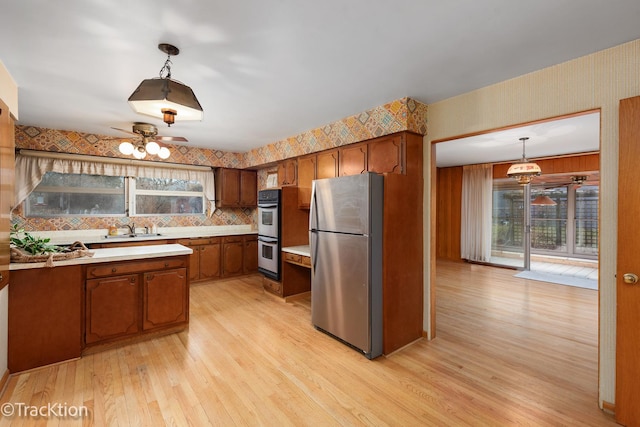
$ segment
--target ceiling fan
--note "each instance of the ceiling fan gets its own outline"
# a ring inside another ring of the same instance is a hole
[[[134,143],[127,141],[122,142],[119,146],[119,151],[123,154],[128,155],[132,155],[137,159],[141,159],[145,158],[147,153],[153,155],[157,155],[162,159],[167,159],[170,155],[170,150],[166,147],[161,147],[157,142],[187,142],[188,140],[183,137],[170,137],[158,135],[157,127],[152,124],[137,122],[132,125],[132,131],[128,131],[123,129],[113,127],[113,129],[133,135],[137,137],[141,137],[140,141]]]

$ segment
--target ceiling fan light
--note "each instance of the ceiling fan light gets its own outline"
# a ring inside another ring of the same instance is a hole
[[[119,144],[119,150],[122,154],[126,155],[132,155],[134,151],[134,147],[132,143],[128,141],[125,141]]]
[[[151,141],[146,144],[146,150],[148,154],[155,155],[159,153],[160,148],[159,144],[154,141]]]
[[[133,151],[133,157],[140,160],[145,158],[147,153],[146,152],[145,150],[139,150],[137,149]]]
[[[170,155],[170,150],[166,147],[162,147],[159,149],[158,156],[162,159],[167,159]]]

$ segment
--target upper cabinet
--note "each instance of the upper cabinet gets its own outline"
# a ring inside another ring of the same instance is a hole
[[[298,158],[298,207],[302,209],[309,209],[310,207],[311,190],[312,182],[316,177],[316,169],[317,155],[309,155]]]
[[[338,163],[339,155],[337,149],[322,151],[321,153],[303,156],[298,159],[298,207],[301,209],[309,209],[311,196],[312,182],[315,179],[338,177]]]
[[[339,154],[337,149],[332,149],[321,152],[317,154],[316,167],[316,172],[315,179],[333,178],[338,176],[339,166]]]
[[[224,168],[220,168],[216,170],[215,178],[217,207],[257,207],[257,172],[252,170],[245,170]]]
[[[257,206],[257,196],[258,192],[257,187],[257,171],[247,170],[240,170],[240,206],[244,206],[249,207]]]
[[[285,186],[297,186],[297,159],[289,159],[281,161],[278,165],[278,183],[280,187]]]
[[[367,143],[359,143],[341,147],[339,150],[339,176],[355,175],[363,173],[367,171]]]
[[[368,153],[367,166],[367,171],[378,173],[393,173],[404,174],[405,142],[403,135],[393,135],[391,136],[373,140],[367,144]]]

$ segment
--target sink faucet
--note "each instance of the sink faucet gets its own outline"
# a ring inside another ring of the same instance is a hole
[[[130,233],[131,234],[135,234],[135,223],[130,223],[132,224],[126,224],[126,227],[129,229]]]

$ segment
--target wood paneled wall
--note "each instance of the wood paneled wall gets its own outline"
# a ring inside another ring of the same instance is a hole
[[[462,177],[463,169],[461,165],[456,167],[441,168],[437,168],[437,203],[436,222],[437,226],[436,241],[436,253],[438,258],[454,260],[461,260],[460,253],[460,237]]]
[[[461,233],[460,228],[461,214],[462,166],[437,169],[437,190],[436,222],[437,226],[436,239],[436,256],[440,259],[461,260],[460,253],[460,241]],[[600,154],[589,154],[585,155],[571,156],[539,160],[535,160],[541,167],[545,174],[572,173],[595,171],[599,170]],[[505,177],[511,163],[501,163],[493,166],[493,175],[495,179]]]

